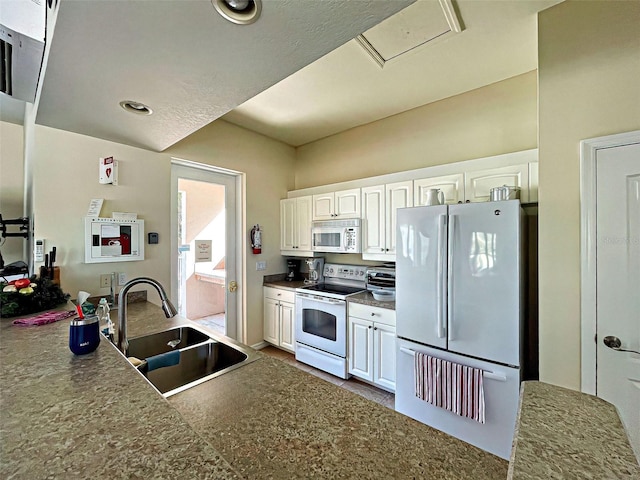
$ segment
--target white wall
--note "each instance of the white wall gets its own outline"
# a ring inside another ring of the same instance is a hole
[[[296,189],[303,188],[472,159],[529,149],[537,147],[537,84],[536,71],[525,74],[430,104],[331,136],[297,148],[296,175]]]
[[[246,173],[246,225],[260,224],[264,229],[263,255],[257,256],[242,251],[247,257],[245,276],[247,329],[243,340],[250,345],[262,341],[262,282],[264,274],[284,273],[285,263],[279,252],[279,202],[293,186],[294,148],[222,121],[218,121],[195,133],[165,152],[159,153],[41,126],[36,127],[34,176],[36,235],[47,239],[47,250],[56,245],[63,289],[75,298],[79,289],[98,295],[108,295],[109,288],[100,289],[99,275],[115,271],[127,273],[128,278],[145,275],[157,279],[169,290],[170,286],[170,178],[172,157],[200,162]],[[101,216],[110,216],[113,211],[136,212],[145,222],[145,230],[159,232],[159,245],[145,245],[145,261],[98,264],[84,264],[84,220],[91,198],[105,198]],[[98,158],[113,155],[119,162],[119,186],[98,184]],[[267,271],[256,272],[255,265],[256,260],[267,261]],[[147,297],[157,304],[157,294],[152,289]]]
[[[75,299],[79,290],[89,291],[93,296],[109,294],[109,288],[100,288],[99,275],[115,271],[126,273],[129,279],[139,276],[148,276],[161,282],[166,288],[170,288],[170,227],[169,223],[170,185],[170,166],[166,155],[73,133],[37,125],[35,133],[34,192],[35,236],[46,239],[46,250],[57,247],[57,263],[61,269],[61,287]],[[161,240],[158,245],[145,245],[145,261],[96,264],[84,264],[84,219],[88,211],[89,203],[92,198],[104,198],[101,217],[110,217],[113,211],[137,213],[145,222],[145,230],[158,232]],[[99,157],[114,156],[119,162],[119,186],[101,185],[97,182]],[[157,294],[151,289],[147,299],[159,304]]]
[[[539,13],[539,270],[540,330],[540,377],[542,381],[580,390],[580,190],[579,142],[583,139],[640,129],[640,2],[582,1],[568,1]]]

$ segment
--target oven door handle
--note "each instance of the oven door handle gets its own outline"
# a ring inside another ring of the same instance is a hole
[[[297,293],[296,296],[301,298],[303,299],[307,299],[316,302],[328,304],[337,305],[344,304],[345,302],[346,301],[336,299],[322,298],[318,296],[301,293]]]

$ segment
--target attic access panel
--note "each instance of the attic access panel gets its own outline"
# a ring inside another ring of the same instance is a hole
[[[462,31],[460,23],[452,4],[452,0],[441,0],[437,1],[425,0],[418,1],[360,35],[356,39],[381,67],[388,61],[445,35]]]

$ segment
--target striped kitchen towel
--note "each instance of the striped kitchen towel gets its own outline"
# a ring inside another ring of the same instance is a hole
[[[485,424],[485,409],[483,385],[483,370],[459,364],[416,352],[414,369],[415,385],[415,393],[417,397],[434,405],[464,417],[470,418],[480,423]]]

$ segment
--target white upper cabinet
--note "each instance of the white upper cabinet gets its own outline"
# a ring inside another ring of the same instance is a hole
[[[396,213],[398,208],[413,207],[414,196],[413,195],[413,181],[405,181],[385,185],[386,195],[386,215],[387,219],[386,234],[386,252],[393,257],[393,261],[395,261],[396,243]]]
[[[405,181],[388,184],[362,188],[362,217],[363,221],[362,232],[362,255],[364,260],[372,260],[395,261],[395,245],[396,209],[413,206],[413,181]]]
[[[385,198],[385,185],[377,185],[379,186],[366,187],[362,188],[362,217],[364,221],[362,223],[362,250],[363,258],[367,255],[385,254],[386,244],[386,221]]]
[[[465,200],[471,202],[484,202],[489,200],[490,196],[490,190],[495,187],[500,187],[504,185],[518,187],[522,190],[520,199],[522,203],[528,203],[530,186],[529,183],[529,163],[521,164],[469,172],[465,173]]]
[[[438,189],[443,192],[446,204],[454,204],[464,201],[464,174],[457,174],[433,177],[414,180],[414,206],[421,206],[426,205],[426,198],[428,190],[433,189]]]
[[[293,198],[281,200],[280,204],[281,228],[281,243],[280,248],[282,253],[286,255],[297,255],[306,256],[311,254],[311,231],[312,197],[310,196]]]
[[[360,201],[360,188],[352,189],[321,194],[313,195],[313,212],[312,217],[314,221],[321,220],[360,218],[361,214]]]

